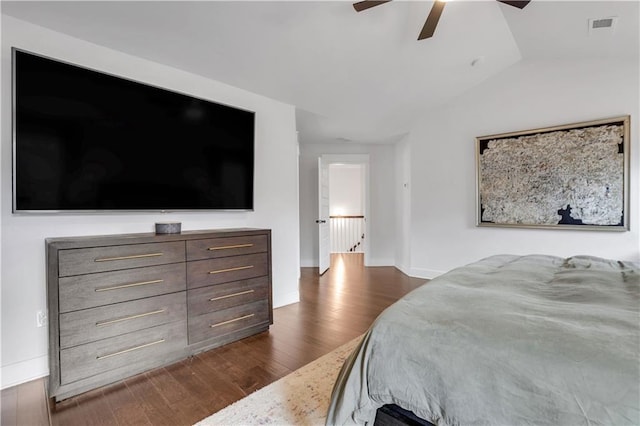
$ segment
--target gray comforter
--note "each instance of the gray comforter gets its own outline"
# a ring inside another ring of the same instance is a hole
[[[499,255],[448,272],[412,292],[383,312],[368,331],[360,345],[346,362],[335,385],[326,424],[373,424],[377,408],[385,404],[394,403],[437,425],[640,425],[640,264],[583,256],[565,259],[556,257]]]

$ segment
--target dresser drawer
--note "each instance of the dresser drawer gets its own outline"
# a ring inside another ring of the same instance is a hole
[[[164,294],[178,292],[186,289],[186,267],[184,263],[155,266],[121,271],[99,273],[59,278],[59,309],[62,313],[72,311]]]
[[[60,347],[63,349],[94,341],[117,336],[123,334],[172,322],[186,319],[185,292],[181,292],[95,308],[60,314]]]
[[[268,253],[261,253],[259,254],[237,256],[189,262],[187,268],[187,288],[194,288],[234,281],[242,280],[262,276],[268,275]]]
[[[180,350],[186,345],[185,337],[186,333],[186,321],[179,321],[119,336],[61,350],[60,354],[61,384],[67,384],[121,367],[143,361],[153,364],[154,360],[163,358],[169,353]]]
[[[137,244],[62,250],[59,251],[59,276],[63,277],[91,273],[120,270],[147,266],[183,262],[185,261],[185,242],[180,241],[176,242]]]
[[[206,340],[219,337],[257,325],[270,322],[268,301],[264,300],[248,304],[229,308],[221,311],[213,312],[195,317],[189,317],[189,345]]]
[[[269,282],[267,276],[252,279],[210,286],[189,290],[187,295],[188,307],[188,315],[192,317],[260,300],[268,299],[269,293]]]
[[[187,260],[197,260],[249,254],[267,252],[268,248],[268,239],[266,235],[256,235],[254,236],[226,237],[198,240],[187,241],[186,245],[187,255]]]

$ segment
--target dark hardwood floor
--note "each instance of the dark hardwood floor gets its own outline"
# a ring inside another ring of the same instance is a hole
[[[77,425],[190,425],[303,366],[363,333],[382,310],[413,289],[423,284],[425,280],[411,278],[392,267],[364,267],[362,254],[332,255],[332,268],[320,277],[316,268],[302,268],[300,283],[301,302],[274,310],[274,322],[269,331],[198,355],[172,365],[145,373],[55,404],[46,399],[44,378],[3,390],[1,394],[2,415],[1,422],[2,426]]]

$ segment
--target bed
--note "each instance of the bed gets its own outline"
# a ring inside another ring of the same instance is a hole
[[[640,425],[640,264],[585,256],[567,258],[539,255],[497,255],[448,272],[410,293],[383,312],[376,320],[352,355],[346,360],[334,387],[327,418],[328,425],[357,424],[373,425],[379,408],[393,404],[435,425],[602,425]]]

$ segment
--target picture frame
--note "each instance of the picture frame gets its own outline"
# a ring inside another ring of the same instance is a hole
[[[611,231],[629,231],[629,145],[630,115],[522,131],[476,137],[476,172],[477,226],[488,226],[586,230]]]

